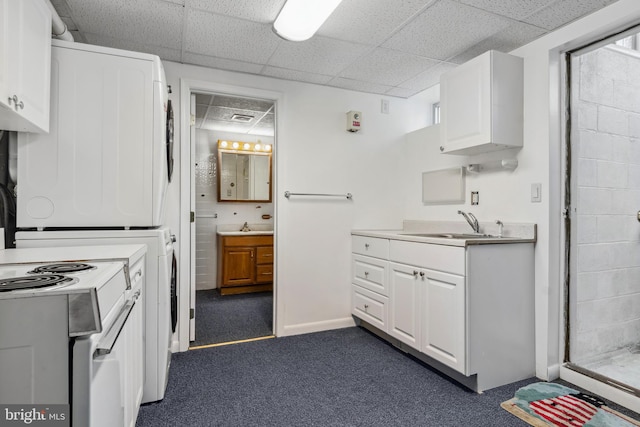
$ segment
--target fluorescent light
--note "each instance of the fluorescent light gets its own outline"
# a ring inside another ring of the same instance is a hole
[[[287,0],[280,12],[273,25],[273,28],[277,35],[287,40],[294,41],[303,41],[312,37],[319,28],[337,7],[342,0]]]

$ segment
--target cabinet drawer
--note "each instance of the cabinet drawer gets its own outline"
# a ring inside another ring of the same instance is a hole
[[[380,259],[354,254],[352,257],[352,282],[367,289],[383,295],[388,296],[388,262]]]
[[[248,236],[220,236],[222,240],[224,246],[259,246],[261,245],[266,246],[273,245],[273,235],[250,235]]]
[[[392,240],[390,246],[390,260],[402,263],[460,275],[465,275],[465,247],[460,247]]]
[[[352,252],[355,253],[384,259],[388,259],[389,253],[389,240],[387,239],[376,238],[360,236],[352,236]]]
[[[271,283],[273,280],[273,265],[256,265],[256,283]]]
[[[273,246],[258,246],[256,249],[256,264],[273,264]]]
[[[387,298],[356,285],[352,285],[352,314],[357,317],[367,322],[385,332],[387,332],[388,306],[388,300]]]

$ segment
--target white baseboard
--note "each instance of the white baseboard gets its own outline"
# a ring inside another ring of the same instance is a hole
[[[548,367],[547,372],[548,377],[547,379],[548,381],[552,381],[558,378],[560,378],[560,370],[561,366],[560,364],[556,364]]]
[[[278,336],[289,336],[337,329],[355,326],[355,323],[352,317],[346,317],[348,318],[334,319],[325,321],[283,326],[282,332],[284,332]]]

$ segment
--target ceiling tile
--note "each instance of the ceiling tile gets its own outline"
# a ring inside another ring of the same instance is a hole
[[[295,42],[283,41],[269,60],[267,64],[272,66],[294,70],[335,76],[336,75],[363,54],[363,50],[369,48],[362,45],[323,37],[316,36],[307,41],[299,42]]]
[[[189,64],[212,68],[224,70],[235,71],[253,74],[259,74],[264,65],[250,63],[246,62],[213,57],[212,56],[202,55],[186,52],[185,51],[181,62]]]
[[[496,50],[507,53],[515,49],[536,39],[546,33],[546,30],[521,22],[515,22],[514,24],[482,41],[453,58],[447,61],[459,64],[463,63],[489,50]]]
[[[378,84],[343,78],[338,77],[331,80],[327,85],[331,86],[347,89],[364,92],[383,94],[393,88],[389,86]]]
[[[555,29],[603,7],[607,3],[603,0],[557,0],[556,2],[523,20],[525,22],[543,28],[550,30]]]
[[[500,15],[514,19],[520,20],[532,14],[542,8],[555,1],[556,0],[512,0],[506,1],[484,0],[458,0],[462,3]]]
[[[176,62],[180,61],[180,51],[176,49],[171,49],[158,46],[153,46],[126,40],[95,34],[85,32],[84,35],[86,39],[87,43],[97,45],[130,51],[147,53],[159,56],[162,60],[176,61]]]
[[[215,13],[262,23],[267,23],[272,24],[285,2],[285,0],[271,0],[267,1],[245,0],[189,0],[188,7],[204,10]]]
[[[450,0],[442,0],[421,13],[418,17],[393,36],[386,42],[382,46],[434,59],[444,60],[468,49],[476,43],[509,26],[514,21]]]
[[[366,54],[353,63],[339,75],[343,77],[391,86],[395,86],[404,81],[418,74],[424,69],[432,67],[439,62],[393,50],[381,48],[377,48]]]
[[[187,51],[206,55],[255,63],[264,63],[272,54],[280,42],[280,38],[274,34],[269,25],[250,22],[245,20],[220,16],[206,12],[192,10],[188,14],[188,22],[185,40],[185,46]]]
[[[295,81],[319,84],[325,84],[333,77],[319,74],[280,68],[270,66],[266,66],[262,71],[261,74],[266,76]]]
[[[210,106],[221,107],[238,110],[251,111],[257,113],[264,113],[269,111],[273,108],[274,104],[273,102],[264,100],[222,95],[214,95],[213,98],[209,104]]]
[[[120,39],[125,39],[144,44],[151,44],[168,48],[180,49],[181,45],[184,8],[177,4],[154,0],[139,0],[135,1],[121,0],[66,0],[72,10],[74,23],[83,31],[108,36],[116,35]]]
[[[427,5],[432,3],[436,0],[412,0],[400,1],[378,0],[351,0],[342,2],[334,12],[321,27],[317,34],[348,41],[377,46],[409,19]],[[372,25],[373,21],[377,25]]]
[[[409,89],[405,88],[395,87],[386,92],[385,94],[391,96],[403,98],[408,98],[420,92],[422,89],[418,90],[414,89]]]
[[[458,65],[445,62],[442,62],[435,66],[426,70],[414,77],[406,81],[399,85],[402,88],[419,90],[426,89],[436,84],[439,84],[441,74],[454,68]]]

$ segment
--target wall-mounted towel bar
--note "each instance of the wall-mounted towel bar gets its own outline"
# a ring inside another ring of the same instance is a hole
[[[353,197],[351,193],[341,194],[336,194],[314,193],[293,193],[289,191],[285,191],[284,196],[288,199],[292,196],[296,196],[329,197],[340,197],[345,198],[349,200]]]

